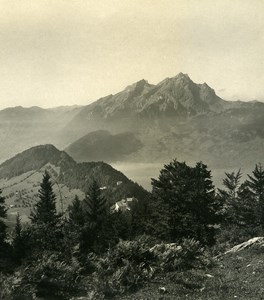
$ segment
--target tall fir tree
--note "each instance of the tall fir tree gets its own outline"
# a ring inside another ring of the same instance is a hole
[[[84,224],[84,214],[83,210],[82,203],[77,195],[76,195],[71,205],[70,204],[68,208],[69,216],[69,221],[71,225],[76,226],[83,226]]]
[[[249,178],[246,182],[246,183],[255,196],[258,203],[259,209],[259,221],[262,228],[263,233],[264,231],[264,169],[261,163],[260,163],[256,165],[254,171],[253,169],[252,175],[248,175],[248,179]]]
[[[14,257],[17,263],[21,263],[22,258],[25,256],[25,238],[23,235],[21,222],[21,218],[19,213],[17,213],[16,219],[16,223],[14,232],[13,245]]]
[[[42,182],[40,186],[39,195],[39,200],[36,205],[30,216],[32,223],[43,223],[45,224],[50,223],[54,223],[57,221],[58,217],[56,210],[56,197],[53,191],[52,185],[51,178],[47,171],[45,171]]]
[[[64,236],[62,219],[60,217],[61,215],[57,214],[56,207],[56,198],[52,188],[51,178],[47,171],[45,171],[42,182],[40,186],[39,193],[39,200],[31,214],[32,225],[29,230],[29,243],[28,247],[33,251],[38,251],[39,255],[44,250],[61,251],[63,246],[62,242]]]
[[[204,164],[199,163],[194,167],[187,166],[185,162],[180,162],[174,160],[169,164],[164,166],[161,171],[158,179],[152,179],[153,195],[157,208],[160,208],[161,213],[155,215],[156,227],[162,228],[161,237],[171,241],[186,238],[194,238],[205,244],[213,244],[214,240],[215,230],[214,226],[220,222],[218,212],[221,206],[216,198],[213,184],[211,178],[211,173]]]
[[[257,227],[260,225],[259,222],[259,215],[258,202],[254,194],[250,189],[247,184],[248,183],[243,183],[240,187],[237,193],[237,201],[234,202],[235,219],[234,223],[241,228],[243,228],[247,230],[252,232],[252,235],[255,235]]]
[[[240,168],[236,173],[234,171],[230,173],[225,172],[226,177],[223,179],[223,183],[224,189],[218,189],[218,194],[219,200],[220,198],[223,203],[223,224],[230,225],[236,223],[237,219],[237,214],[236,216],[237,210],[236,210],[238,199],[238,195],[240,187],[240,182],[242,175]]]
[[[65,243],[66,243],[68,248],[70,247],[72,248],[77,246],[80,242],[82,238],[84,229],[85,222],[84,213],[82,205],[82,203],[79,199],[77,195],[76,195],[71,205],[69,205],[68,210],[68,222],[65,223],[64,230],[65,235],[64,242]]]
[[[99,252],[106,248],[109,240],[111,237],[109,234],[111,230],[111,226],[109,214],[110,212],[105,197],[102,196],[100,188],[97,182],[93,180],[88,189],[87,195],[83,201],[83,205],[85,220],[85,224],[83,228],[81,237],[80,238],[80,245],[81,251],[85,251],[90,250],[95,252]]]
[[[5,206],[5,197],[2,196],[2,190],[0,189],[0,221],[0,246],[5,242],[6,236],[6,225],[2,219],[5,218],[6,218],[6,212],[7,210]]]
[[[98,184],[95,180],[93,180],[88,189],[87,195],[86,196],[84,200],[84,209],[86,221],[88,221],[91,225],[93,224],[98,226],[101,223],[105,216],[107,212],[107,205],[105,197],[102,196],[100,188]]]

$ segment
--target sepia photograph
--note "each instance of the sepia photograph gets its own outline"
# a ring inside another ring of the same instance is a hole
[[[64,0],[0,0],[0,300],[230,300],[264,300],[264,0]]]

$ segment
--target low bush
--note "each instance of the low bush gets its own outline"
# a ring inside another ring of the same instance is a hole
[[[2,279],[1,286],[1,299],[34,299],[37,297],[48,299],[52,296],[52,299],[70,299],[70,297],[79,291],[79,287],[78,282],[79,278],[78,276],[79,272],[78,267],[68,264],[61,260],[58,254],[45,252],[42,257],[35,260],[26,265],[21,266],[14,274]]]
[[[196,267],[200,267],[204,265],[209,265],[210,261],[204,248],[202,248],[199,242],[193,239],[184,239],[181,243],[177,244],[176,243],[164,244],[159,244],[154,246],[150,250],[154,255],[160,268],[160,272],[167,272],[193,268]]]

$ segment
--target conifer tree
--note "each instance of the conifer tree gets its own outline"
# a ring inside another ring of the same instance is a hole
[[[107,213],[106,200],[101,194],[101,192],[100,188],[98,184],[94,179],[88,189],[88,192],[85,199],[84,200],[84,205],[85,217],[87,221],[91,224],[99,226],[106,214]]]
[[[213,244],[215,231],[214,226],[220,222],[218,212],[220,209],[220,204],[216,199],[210,171],[208,171],[206,165],[199,163],[194,167],[187,166],[185,162],[181,163],[174,159],[170,164],[164,166],[160,173],[158,180],[152,178],[153,195],[156,206],[162,212],[155,216],[156,227],[164,228],[160,236],[171,241],[190,237],[194,238],[205,244]]]
[[[4,204],[5,204],[5,199],[2,195],[2,191],[0,188],[0,218],[6,218],[6,208]],[[6,236],[6,226],[3,220],[0,219],[0,246],[4,243]]]
[[[16,219],[16,223],[14,233],[13,244],[14,254],[15,260],[19,263],[20,263],[25,254],[25,246],[24,239],[22,231],[21,219],[19,213],[17,213]]]
[[[45,171],[42,182],[40,186],[39,195],[39,200],[35,207],[34,211],[31,212],[31,217],[32,223],[42,223],[46,224],[50,223],[54,223],[58,220],[58,216],[56,212],[56,197],[53,191],[52,186],[51,180],[50,176],[47,171]]]
[[[243,227],[247,229],[247,231],[252,231],[253,236],[255,231],[255,230],[259,224],[259,220],[258,203],[256,199],[256,198],[246,183],[243,183],[239,189],[237,195],[237,201],[234,202],[234,204],[235,218],[234,223],[240,227]]]
[[[97,252],[99,252],[104,249],[107,245],[109,238],[109,229],[111,229],[111,224],[108,223],[110,219],[109,216],[109,210],[107,206],[106,199],[101,195],[101,191],[99,186],[94,179],[88,189],[87,195],[83,202],[84,214],[85,218],[85,222],[80,239],[80,245],[81,251],[85,251],[90,250]]]
[[[80,198],[76,195],[71,205],[70,204],[68,208],[69,214],[69,221],[71,225],[79,226],[83,226],[84,224],[84,214],[81,202],[79,199]]]
[[[229,173],[225,172],[226,177],[223,180],[223,184],[225,188],[226,189],[218,189],[218,195],[223,203],[223,222],[229,225],[230,225],[236,222],[236,211],[235,207],[237,207],[238,196],[238,192],[240,188],[240,180],[242,176],[240,169],[239,169],[237,173],[233,172]]]
[[[62,241],[64,236],[63,229],[63,223],[58,221],[61,221],[60,216],[56,211],[56,198],[52,188],[52,184],[50,176],[47,171],[45,171],[42,182],[40,186],[39,193],[39,200],[31,214],[32,225],[29,230],[29,240],[31,251],[35,249],[40,251],[47,250],[56,250],[62,251]]]
[[[253,169],[252,175],[248,175],[249,179],[246,182],[246,183],[255,196],[258,203],[259,209],[259,221],[263,231],[264,231],[264,169],[260,163],[256,165],[254,171]]]

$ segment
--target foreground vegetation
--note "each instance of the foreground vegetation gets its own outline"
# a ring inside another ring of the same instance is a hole
[[[241,175],[240,171],[226,174],[224,189],[215,191],[210,172],[205,165],[200,162],[193,167],[174,160],[163,168],[158,179],[152,181],[153,190],[144,200],[133,202],[127,211],[115,211],[110,208],[109,201],[102,196],[100,188],[95,180],[88,186],[85,199],[81,200],[76,197],[66,214],[62,215],[56,211],[56,201],[49,172],[45,172],[39,191],[39,200],[31,214],[31,223],[23,228],[18,214],[14,232],[11,236],[7,236],[5,222],[0,220],[0,299],[79,299],[103,299],[107,298],[128,299],[219,299],[262,299],[263,293],[261,289],[256,290],[262,279],[263,253],[258,249],[254,249],[254,259],[247,250],[241,254],[229,254],[221,256],[230,247],[252,237],[263,235],[264,225],[264,170],[259,163],[245,182],[240,183]],[[5,219],[6,213],[3,197],[0,197],[0,216]]]

